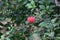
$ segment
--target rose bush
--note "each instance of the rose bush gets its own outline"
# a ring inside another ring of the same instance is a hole
[[[60,13],[58,13],[57,8],[55,4],[54,0],[0,0],[0,40],[60,40]]]

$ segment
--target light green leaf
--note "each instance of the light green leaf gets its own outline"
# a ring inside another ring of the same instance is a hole
[[[41,10],[45,9],[45,6],[43,5],[39,5],[39,6]]]

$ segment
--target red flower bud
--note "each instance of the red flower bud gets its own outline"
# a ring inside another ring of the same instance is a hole
[[[30,15],[27,19],[28,22],[30,23],[34,23],[35,21],[35,17],[31,16]]]

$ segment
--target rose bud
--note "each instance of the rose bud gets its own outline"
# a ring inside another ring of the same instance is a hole
[[[31,16],[30,15],[27,19],[28,22],[30,23],[34,23],[35,21],[35,17]]]

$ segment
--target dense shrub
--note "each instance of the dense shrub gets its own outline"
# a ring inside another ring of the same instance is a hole
[[[55,0],[0,0],[0,40],[60,40],[60,30],[59,32],[60,28],[60,20],[59,16],[60,16],[58,12],[57,11],[54,1]]]

